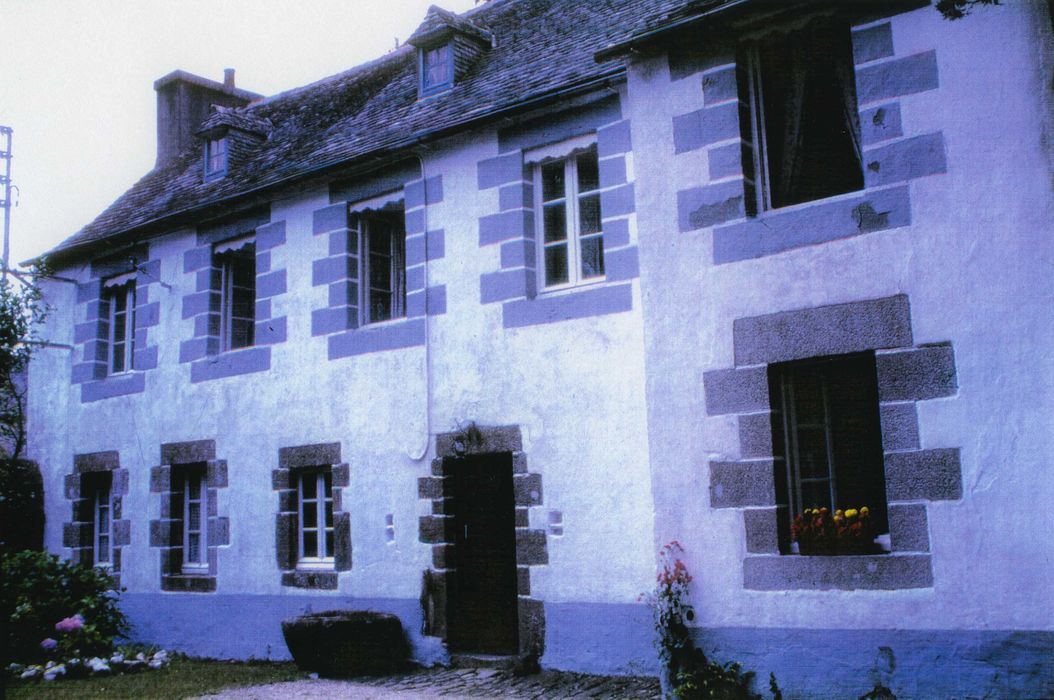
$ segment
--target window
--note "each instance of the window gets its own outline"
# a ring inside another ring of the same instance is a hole
[[[108,341],[108,368],[110,374],[118,374],[131,371],[133,367],[136,294],[135,272],[108,280],[103,284],[108,311],[109,330]]]
[[[217,266],[221,269],[220,319],[221,347],[224,351],[253,346],[255,339],[255,295],[256,277],[255,246],[252,238],[248,237],[217,245],[215,250]]]
[[[364,323],[375,323],[405,316],[406,294],[405,234],[404,217],[401,210],[394,213],[373,213],[358,216],[356,225],[360,228],[364,251],[362,266],[361,284],[362,306],[364,310]]]
[[[205,173],[206,179],[211,179],[220,177],[225,174],[227,165],[227,141],[225,136],[220,138],[210,139],[206,142],[205,163]]]
[[[112,514],[111,477],[109,473],[100,473],[92,482],[90,487],[92,492],[93,504],[93,562],[95,566],[106,567],[112,566]]]
[[[328,470],[309,470],[301,473],[298,477],[298,513],[299,519],[298,568],[333,568],[335,563],[334,554],[334,530],[332,484],[332,473]]]
[[[785,454],[783,474],[777,469],[777,494],[781,503],[788,503],[791,521],[805,509],[826,507],[832,511],[868,507],[877,533],[888,533],[883,456],[879,418],[877,384],[874,353],[868,353],[769,366],[774,409],[777,417],[776,434],[782,433]]]
[[[421,90],[422,94],[434,93],[452,86],[454,78],[453,54],[449,43],[438,47],[419,50],[421,64],[420,68],[421,80]]]
[[[757,183],[757,200],[751,204],[758,209],[777,208],[858,190],[863,187],[861,142],[850,33],[846,23],[814,22],[801,29],[768,37],[745,48],[740,63],[740,93],[749,95],[749,123],[743,124],[743,134],[749,134],[754,148],[744,151],[744,172]]]
[[[604,276],[604,262],[597,148],[593,146],[583,152],[576,153],[564,159],[544,162],[535,169],[536,210],[542,210],[538,220],[540,243],[538,247],[539,268],[542,272],[542,287],[553,288],[577,284]]]
[[[204,525],[203,509],[205,502],[205,475],[203,466],[186,468],[183,478],[182,499],[183,563],[182,568],[183,574],[208,573],[208,563],[206,553],[206,529]]]

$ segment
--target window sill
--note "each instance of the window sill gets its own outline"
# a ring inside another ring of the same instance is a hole
[[[309,589],[324,590],[336,590],[338,586],[338,577],[336,572],[332,570],[299,570],[288,572],[283,572],[281,580],[281,586]]]
[[[162,576],[162,591],[171,592],[198,592],[203,593],[216,591],[216,577],[208,575],[206,571],[201,574],[190,574],[166,575]]]
[[[931,557],[927,554],[901,554],[891,553],[867,555],[801,555],[795,556],[773,555],[750,555],[744,561],[744,587],[749,590],[768,591],[803,590],[891,590],[933,587]]]
[[[87,403],[118,396],[141,393],[145,390],[145,373],[141,371],[133,371],[117,374],[112,374],[100,379],[82,384],[81,389],[81,403]]]
[[[540,287],[536,297],[554,297],[566,294],[573,293],[578,290],[586,289],[612,282],[604,276],[600,276],[572,284],[566,284],[557,286],[545,287]]]

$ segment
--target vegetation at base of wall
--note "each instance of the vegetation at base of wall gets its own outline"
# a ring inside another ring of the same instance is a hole
[[[128,622],[118,606],[119,591],[114,590],[113,579],[100,570],[61,560],[57,557],[43,552],[25,551],[0,556],[0,620],[3,624],[0,639],[5,662],[33,663],[77,657],[109,656],[113,650],[115,640],[124,636],[128,629]]]
[[[0,457],[0,555],[29,549],[34,550],[43,550],[44,513],[42,477],[37,463],[26,460]]]
[[[67,680],[55,683],[25,682],[16,681],[7,687],[8,700],[20,700],[32,698],[95,699],[128,698],[149,698],[161,700],[174,700],[216,692],[225,689],[290,681],[304,677],[292,662],[232,662],[196,659],[176,656],[166,668],[145,673]]]

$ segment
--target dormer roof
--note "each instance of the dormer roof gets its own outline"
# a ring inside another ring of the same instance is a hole
[[[476,41],[486,46],[490,46],[493,42],[493,34],[489,31],[470,20],[432,4],[428,9],[425,17],[421,24],[406,42],[419,48],[425,48],[446,42],[455,34],[459,34]]]

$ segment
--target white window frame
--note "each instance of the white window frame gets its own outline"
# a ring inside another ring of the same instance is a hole
[[[543,157],[533,164],[533,176],[536,241],[536,265],[539,292],[550,292],[604,282],[607,273],[584,278],[581,269],[581,247],[583,239],[600,237],[603,257],[603,210],[599,211],[601,223],[600,231],[587,234],[581,234],[579,203],[581,197],[595,195],[599,198],[601,191],[599,180],[599,157],[598,162],[598,181],[596,190],[579,191],[577,158],[585,152],[595,148],[595,141],[580,140],[570,146],[570,151],[558,157]],[[568,282],[546,285],[545,252],[546,248],[542,174],[543,167],[558,160],[562,160],[565,168],[564,183],[565,224],[567,237],[563,242],[555,242],[550,245],[567,245]],[[530,161],[530,155],[525,153],[525,160]]]
[[[388,257],[389,284],[392,296],[390,317],[385,319],[372,320],[370,309],[372,291],[371,282],[369,235],[372,222],[380,215],[388,213],[384,211],[356,211],[352,214],[358,216],[357,234],[359,241],[359,302],[361,326],[381,324],[405,319],[407,314],[406,283],[407,272],[406,257],[406,241],[405,224],[402,233],[402,277],[401,294],[396,265],[397,257],[395,253],[395,235],[391,236]]]
[[[100,480],[95,486],[93,496],[93,560],[94,566],[104,568],[113,568],[113,531],[112,484]],[[104,512],[107,525],[104,532],[101,526]]]
[[[134,371],[134,348],[136,291],[136,284],[134,279],[118,285],[106,286],[107,294],[108,335],[107,354],[107,375],[113,375],[125,374]],[[122,367],[115,367],[115,350],[117,343],[116,338],[118,325],[124,330],[124,339],[121,343],[125,349]],[[116,300],[123,298],[125,302],[124,319],[118,324]]]
[[[214,259],[221,271],[220,294],[220,348],[222,352],[242,349],[255,346],[256,341],[254,328],[252,341],[244,346],[233,347],[232,343],[234,315],[234,280],[233,269],[236,259],[236,255],[247,247],[252,247],[255,256],[255,239],[250,237],[218,245],[214,251]],[[252,290],[253,294],[252,317],[236,317],[240,320],[250,320],[255,327],[256,317],[255,308],[256,298],[256,284],[254,275]]]
[[[297,475],[297,543],[298,553],[297,568],[331,570],[335,568],[335,556],[325,556],[329,539],[335,536],[335,521],[331,515],[332,525],[326,527],[325,518],[327,508],[332,515],[333,509],[332,485],[328,499],[325,494],[325,481],[328,476],[332,480],[331,471],[327,468],[304,470]],[[316,545],[318,554],[314,556],[304,556],[304,535],[306,531],[317,532]],[[316,521],[309,526],[304,521],[304,503],[316,503]],[[306,478],[315,480],[315,499],[304,499],[304,485]]]
[[[227,137],[226,135],[216,138],[211,138],[206,141],[205,156],[205,175],[206,179],[212,179],[221,177],[226,174],[227,169],[228,151]]]
[[[452,41],[442,45],[419,49],[420,90],[421,95],[425,96],[441,92],[453,86],[455,76],[454,47]],[[445,72],[445,79],[440,82],[433,82],[429,80],[429,56],[445,51],[445,56],[441,57],[442,63],[436,62],[436,66],[443,65]]]
[[[207,538],[207,503],[205,477],[202,469],[198,468],[185,470],[183,481],[183,503],[182,522],[183,540],[182,544],[183,552],[182,573],[187,574],[200,574],[208,572]],[[199,555],[200,561],[190,561],[190,543],[192,535],[197,535],[199,542]],[[192,503],[196,503],[198,507],[198,526],[195,530],[191,528],[191,517],[190,512]]]

